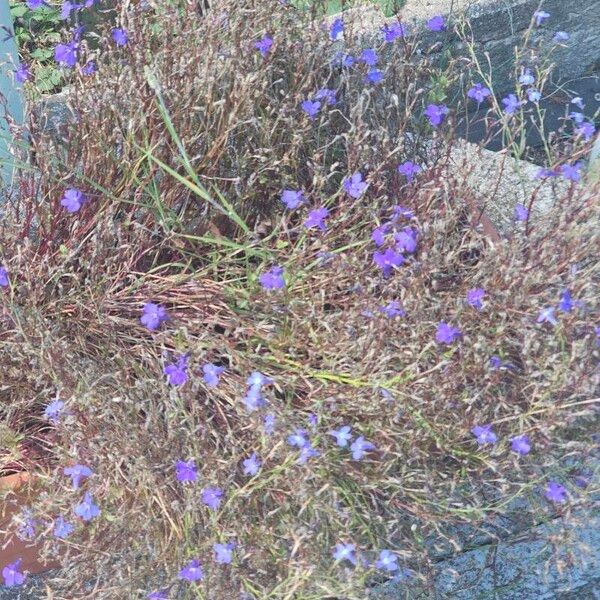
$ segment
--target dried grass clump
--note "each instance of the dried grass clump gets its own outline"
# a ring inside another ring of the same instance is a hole
[[[337,542],[353,542],[370,562],[386,547],[397,552],[403,567],[424,578],[435,555],[464,544],[455,526],[467,524],[481,533],[514,502],[527,496],[533,519],[547,519],[554,511],[542,494],[548,480],[563,481],[571,500],[560,509],[566,518],[594,494],[597,479],[579,489],[573,479],[588,468],[597,423],[595,389],[598,216],[597,192],[574,185],[536,227],[517,227],[510,238],[493,241],[473,222],[473,206],[461,173],[447,174],[453,129],[436,134],[436,144],[423,143],[422,105],[438,91],[425,84],[439,68],[433,59],[416,60],[414,41],[400,42],[386,60],[387,78],[379,87],[365,87],[360,70],[344,72],[331,64],[335,50],[316,20],[280,3],[219,1],[202,20],[188,3],[161,1],[128,5],[121,16],[132,40],[125,50],[107,50],[97,77],[78,80],[72,94],[78,123],[60,154],[39,140],[36,172],[3,221],[0,251],[12,281],[0,304],[0,409],[14,442],[2,454],[3,468],[36,471],[39,497],[33,509],[47,555],[60,556],[64,567],[49,583],[55,598],[141,598],[154,589],[170,586],[172,598],[366,598],[366,586],[383,579],[374,569],[336,564],[330,553]],[[387,280],[373,262],[372,228],[390,219],[397,203],[412,211],[419,236],[417,252]],[[57,515],[73,520],[72,509],[81,497],[61,470],[76,461],[91,466],[95,474],[85,483],[103,513],[62,542],[50,536]],[[304,189],[310,205],[328,204],[331,213],[325,234],[303,228],[306,208],[282,216],[278,199],[284,188]],[[335,445],[328,432],[346,423],[378,447],[359,462]],[[242,402],[248,375],[257,369],[272,378],[266,408],[250,414]],[[323,86],[337,89],[339,102],[313,123],[297,105]],[[302,467],[286,438],[296,428],[309,429],[312,415],[318,419],[310,436],[321,454]],[[139,324],[141,307],[148,300],[164,305],[172,319],[155,334]],[[162,368],[182,353],[189,353],[190,379],[181,389],[167,385]],[[557,313],[558,326],[535,322],[541,310],[555,304],[566,287],[579,304],[572,312]],[[83,188],[91,200],[73,217],[60,208],[61,194],[70,186]],[[258,284],[258,275],[276,263],[285,267],[286,289],[267,293]],[[368,176],[369,189],[358,201],[343,193],[342,179],[357,170]],[[174,462],[195,457],[200,475],[197,484],[183,485],[175,480]],[[177,579],[177,573],[192,557],[201,559],[206,577],[197,587]],[[56,427],[43,418],[44,408],[55,396],[65,400],[69,412]],[[434,340],[439,321],[461,327],[461,341],[444,347]],[[211,512],[199,500],[200,490],[213,484],[225,490],[220,510]],[[397,176],[396,165],[406,159],[429,164],[412,184]],[[499,438],[497,445],[478,447],[469,430],[490,422]],[[227,368],[217,388],[203,384],[200,366],[209,361]],[[232,566],[214,564],[213,543],[237,543]],[[510,451],[509,438],[523,433],[532,440],[533,452],[523,458]],[[257,478],[243,476],[240,463],[255,451],[264,462]],[[481,287],[487,291],[482,312],[466,304],[467,291]],[[252,46],[268,31],[276,43],[265,61]],[[379,308],[397,300],[407,315],[387,319]],[[267,436],[262,420],[267,412],[276,416],[275,433]],[[450,63],[446,80],[454,82],[463,67]],[[491,369],[492,355],[511,367]],[[359,41],[350,39],[348,51],[357,52]],[[483,207],[494,198],[476,198]]]

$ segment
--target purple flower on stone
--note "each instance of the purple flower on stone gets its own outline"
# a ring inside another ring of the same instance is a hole
[[[59,516],[54,523],[53,534],[56,538],[64,539],[70,536],[74,530],[74,525],[67,521],[61,516]]]
[[[9,281],[8,272],[6,268],[1,266],[0,267],[0,287],[8,287],[9,285]]]
[[[504,112],[507,114],[512,114],[521,106],[521,102],[520,102],[515,94],[510,94],[501,100],[504,107]]]
[[[476,437],[476,440],[479,445],[492,444],[496,443],[497,439],[496,434],[492,430],[492,424],[487,425],[475,426],[471,429],[471,433]]]
[[[304,112],[308,115],[311,120],[315,119],[321,107],[321,102],[317,101],[306,100],[301,103],[301,107]]]
[[[392,249],[388,248],[383,252],[374,251],[373,258],[376,265],[382,269],[384,278],[389,277],[394,269],[404,264],[406,259],[403,256]]]
[[[438,15],[433,17],[427,21],[427,26],[430,31],[436,32],[440,32],[446,29],[445,21],[443,16]]]
[[[372,67],[376,65],[379,59],[377,54],[373,48],[368,48],[362,51],[359,59],[367,65]]]
[[[583,137],[585,141],[589,141],[592,138],[596,131],[594,124],[586,121],[582,123],[579,127],[575,129],[575,133]]]
[[[375,445],[368,441],[362,436],[360,436],[351,444],[350,449],[351,450],[353,459],[357,461],[361,460],[365,455],[368,452],[376,449]]]
[[[585,119],[585,115],[581,112],[573,111],[569,114],[569,116],[575,123],[579,124],[583,123]]]
[[[207,363],[202,366],[203,374],[203,381],[210,387],[215,387],[219,385],[220,379],[221,374],[225,371],[226,368],[215,365],[211,363]]]
[[[527,91],[527,96],[529,101],[535,103],[539,102],[541,98],[541,92],[533,88],[529,88]]]
[[[263,425],[265,432],[265,434],[269,436],[273,435],[276,421],[275,416],[271,414],[266,414],[263,421]]]
[[[77,61],[77,44],[74,40],[66,44],[59,44],[55,47],[54,58],[59,65],[68,67],[69,68],[73,68]]]
[[[245,475],[254,476],[258,473],[261,467],[261,462],[257,456],[255,452],[251,456],[243,461],[243,468],[244,466],[243,472]]]
[[[482,288],[475,288],[468,291],[467,296],[467,300],[468,304],[478,310],[482,310],[483,306],[482,301],[486,294],[485,290]]]
[[[3,568],[2,573],[4,580],[4,585],[7,587],[11,587],[18,586],[23,584],[25,580],[25,576],[20,570],[20,565],[23,559],[19,559],[7,565]]]
[[[343,186],[346,192],[353,198],[357,199],[364,193],[367,188],[368,184],[363,181],[363,177],[360,172],[356,172],[348,178],[344,180]]]
[[[399,301],[395,300],[383,307],[380,307],[381,312],[388,318],[393,318],[399,316],[403,317],[406,316],[406,312],[401,307]]]
[[[173,363],[166,366],[163,371],[167,378],[169,385],[176,386],[181,386],[185,384],[188,378],[187,372],[189,356],[187,354],[181,356],[176,363]]]
[[[310,211],[307,219],[305,220],[304,225],[306,228],[310,228],[317,227],[322,231],[326,231],[326,226],[324,221],[329,215],[329,210],[325,207],[321,207],[314,210]]]
[[[534,14],[535,23],[537,26],[541,26],[543,22],[549,18],[551,14],[547,12],[542,10],[535,11]]]
[[[344,24],[342,18],[337,18],[332,22],[330,29],[330,37],[334,42],[343,38],[344,28]]]
[[[288,436],[287,441],[288,444],[293,447],[302,448],[310,444],[306,430],[302,429],[296,429],[293,433]]]
[[[336,91],[331,89],[326,88],[322,88],[317,91],[315,98],[317,100],[323,100],[327,105],[334,106],[337,102]]]
[[[297,460],[297,464],[305,465],[310,458],[316,457],[320,455],[320,452],[314,448],[310,443],[300,448],[300,453]]]
[[[385,236],[391,225],[387,223],[375,228],[372,233],[371,238],[377,246],[381,247],[385,242]]]
[[[541,179],[558,176],[558,174],[556,170],[551,168],[543,167],[538,170],[535,177]]]
[[[113,40],[117,46],[123,46],[127,45],[128,41],[128,36],[126,30],[121,28],[113,28],[111,32],[111,36]]]
[[[380,69],[373,68],[368,71],[365,77],[365,83],[376,84],[380,83],[383,79],[383,73]]]
[[[441,321],[439,324],[437,329],[435,338],[437,343],[450,344],[457,340],[461,335],[460,329],[451,326],[445,322]]]
[[[540,311],[539,315],[537,319],[537,323],[543,323],[547,322],[555,326],[558,322],[554,314],[556,309],[553,307],[546,307]]]
[[[554,41],[559,43],[568,41],[570,39],[570,35],[567,32],[563,31],[558,31],[554,34],[553,39]]]
[[[357,561],[355,555],[355,545],[351,544],[337,543],[333,551],[333,558],[338,561],[348,560],[351,564],[356,565]]]
[[[522,85],[531,85],[536,82],[535,81],[535,77],[531,72],[531,70],[527,68],[522,73],[519,78],[519,83]]]
[[[62,416],[65,404],[62,400],[56,399],[47,405],[44,411],[44,415],[46,419],[47,419],[55,425],[59,422],[61,416]]]
[[[437,105],[435,104],[429,104],[426,109],[424,114],[426,115],[431,125],[435,128],[439,126],[442,122],[445,116],[449,111],[446,105],[442,104]]]
[[[178,578],[193,582],[199,581],[203,579],[204,575],[202,567],[199,560],[195,559],[188,563],[185,567],[180,570],[178,574]]]
[[[562,485],[556,482],[550,482],[548,483],[545,494],[545,497],[549,500],[555,503],[562,503],[566,502],[567,498],[567,492],[566,488]]]
[[[398,166],[397,169],[398,172],[406,177],[407,181],[411,182],[415,178],[413,177],[422,170],[420,166],[416,164],[411,161],[406,161]]]
[[[521,203],[517,203],[515,206],[514,212],[515,220],[518,221],[525,221],[528,219],[529,213],[528,209]]]
[[[491,96],[491,90],[480,83],[475,83],[467,92],[467,96],[475,101],[479,104],[484,101],[487,97]]]
[[[222,544],[220,543],[216,543],[212,546],[215,554],[215,561],[219,564],[231,564],[233,557],[233,550],[235,547],[235,543]]]
[[[86,492],[84,495],[83,501],[79,504],[75,506],[74,513],[85,521],[89,521],[100,515],[100,510],[98,506],[93,502],[93,498],[89,492]]]
[[[62,199],[61,200],[61,205],[70,213],[74,213],[78,212],[81,208],[85,200],[84,194],[79,190],[74,188],[70,188],[65,191]]]
[[[394,22],[396,23],[387,24],[383,26],[382,30],[381,30],[384,36],[384,40],[389,43],[393,42],[399,38],[405,37],[407,32],[405,26],[398,22]]]
[[[186,462],[181,460],[176,461],[175,466],[176,476],[176,480],[180,482],[195,482],[198,476],[197,471],[197,467],[195,462],[193,459]]]
[[[386,571],[391,572],[395,571],[399,569],[399,567],[397,563],[398,557],[389,550],[381,550],[379,557],[375,564],[376,568]]]
[[[259,276],[259,280],[262,287],[266,290],[282,289],[286,285],[283,276],[283,267],[275,265],[269,270]]]
[[[217,510],[221,503],[224,494],[222,489],[218,487],[208,487],[202,490],[202,502],[208,507],[212,510]]]
[[[15,75],[15,80],[19,83],[24,83],[29,80],[31,74],[27,65],[23,63],[19,63],[18,68],[14,71]]]
[[[352,438],[351,427],[347,425],[341,427],[337,430],[332,430],[328,432],[330,436],[331,434],[336,440],[336,444],[341,447],[347,447],[348,443]]]
[[[64,474],[72,478],[72,484],[74,489],[79,489],[81,481],[84,478],[90,477],[94,472],[87,466],[81,464],[77,464],[71,467],[64,467]]]
[[[299,191],[289,190],[283,190],[281,197],[281,201],[285,204],[286,208],[291,210],[295,209],[299,206],[304,202],[303,192]]]
[[[143,313],[140,319],[140,321],[145,327],[151,331],[157,330],[161,324],[169,319],[166,309],[158,304],[149,302],[144,304],[143,309]]]
[[[526,435],[522,435],[511,438],[511,447],[512,451],[520,455],[526,455],[530,452],[531,448],[529,437]]]
[[[260,52],[263,57],[266,57],[273,45],[273,39],[268,36],[264,36],[263,38],[255,43],[254,46]]]
[[[400,252],[406,252],[411,254],[415,252],[417,248],[417,239],[418,235],[416,230],[411,227],[405,227],[402,231],[398,232],[393,236],[396,243],[396,249]]]

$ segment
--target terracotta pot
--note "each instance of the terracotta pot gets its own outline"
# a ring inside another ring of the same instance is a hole
[[[41,573],[59,566],[58,562],[44,562],[40,556],[40,545],[19,539],[15,534],[14,527],[11,522],[13,516],[21,512],[23,508],[30,504],[34,493],[30,486],[24,485],[30,480],[29,473],[24,472],[0,477],[0,570],[6,565],[21,559],[21,570],[33,574]]]

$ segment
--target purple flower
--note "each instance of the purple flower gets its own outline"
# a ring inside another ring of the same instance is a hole
[[[83,75],[89,76],[94,74],[97,70],[97,67],[95,61],[91,60],[83,66],[82,71]]]
[[[23,522],[19,525],[17,533],[17,537],[22,540],[32,540],[35,536],[35,532],[36,522],[32,515],[32,511],[28,508],[24,508],[22,512],[22,516]]]
[[[321,102],[317,101],[306,100],[301,103],[301,107],[304,112],[308,115],[311,120],[315,119],[321,107]]]
[[[418,234],[416,230],[411,227],[406,227],[402,230],[394,235],[394,239],[396,243],[396,249],[400,252],[406,252],[411,254],[415,252],[417,248],[417,240]]]
[[[64,474],[72,478],[72,484],[74,489],[79,489],[81,481],[81,479],[89,477],[93,474],[93,471],[87,466],[80,464],[76,464],[75,466],[69,467],[64,468]]]
[[[383,73],[380,69],[372,68],[367,73],[365,77],[365,83],[372,84],[376,84],[380,83],[383,79]]]
[[[490,359],[490,367],[493,369],[499,369],[503,366],[503,362],[499,356],[493,355]]]
[[[192,458],[192,460],[186,462],[181,460],[176,461],[175,465],[176,475],[176,480],[180,482],[195,482],[198,476],[197,471],[197,467],[195,462]]]
[[[246,381],[247,385],[252,386],[262,386],[272,384],[273,382],[272,378],[269,377],[258,371],[253,371],[249,376]]]
[[[403,317],[406,316],[406,312],[401,307],[399,301],[395,300],[383,307],[380,307],[381,312],[388,318],[393,318],[399,316]]]
[[[382,246],[385,242],[385,234],[389,229],[391,224],[387,223],[375,228],[372,233],[371,238],[378,247]]]
[[[317,92],[314,99],[325,101],[326,104],[332,106],[337,103],[336,91],[331,89],[326,88],[320,88]]]
[[[367,188],[368,184],[363,181],[363,176],[360,172],[356,172],[348,178],[344,180],[343,186],[346,192],[353,198],[357,199],[364,193]]]
[[[259,276],[260,283],[265,290],[281,289],[285,287],[285,282],[283,276],[283,267],[275,265],[269,270]]]
[[[552,307],[546,307],[540,311],[539,315],[537,319],[537,323],[543,323],[547,322],[555,326],[558,322],[554,314],[556,308]]]
[[[348,560],[351,564],[356,565],[357,561],[355,555],[355,545],[351,544],[337,543],[333,551],[333,558],[338,561]]]
[[[69,213],[74,213],[78,212],[81,208],[85,200],[84,194],[79,190],[74,188],[70,188],[65,191],[62,199],[61,200],[61,205],[66,208]]]
[[[77,10],[79,7],[78,5],[73,3],[68,0],[64,0],[62,6],[60,15],[60,19],[65,20],[69,19],[70,15],[73,10]]]
[[[384,36],[384,40],[389,43],[393,42],[397,39],[403,37],[407,34],[406,27],[402,24],[398,22],[393,23],[384,25],[381,30]]]
[[[222,489],[218,487],[208,487],[204,489],[203,488],[201,497],[204,504],[212,510],[217,510],[221,503],[224,493]]]
[[[287,208],[292,210],[296,208],[301,205],[304,201],[303,192],[299,191],[289,190],[283,190],[281,197],[281,201],[285,204]]]
[[[492,424],[487,425],[475,426],[471,429],[471,433],[475,436],[478,444],[483,445],[488,444],[492,444],[496,443],[497,439],[496,434],[492,430]]]
[[[23,584],[25,580],[25,575],[19,571],[22,559],[19,559],[14,562],[7,565],[3,568],[2,573],[4,580],[4,586],[9,587],[18,586]]]
[[[45,5],[46,4],[45,0],[27,0],[26,5],[27,3],[27,7],[31,10],[35,10]]]
[[[539,26],[547,19],[550,17],[550,13],[547,12],[542,10],[539,10],[535,12],[534,13],[533,17],[534,15],[535,23],[538,27]]]
[[[451,344],[461,336],[461,332],[460,329],[451,326],[445,322],[441,321],[438,325],[435,338],[437,343]]]
[[[65,405],[63,401],[56,399],[47,405],[45,409],[44,414],[45,418],[47,419],[55,425],[59,423],[60,418],[62,415]]]
[[[266,405],[266,402],[262,395],[261,386],[256,384],[250,386],[245,395],[243,401],[246,407],[249,412],[253,412]]]
[[[203,369],[203,381],[210,387],[215,387],[219,385],[220,379],[221,374],[225,371],[225,367],[220,367],[211,363],[203,364],[202,371]]]
[[[529,437],[526,435],[522,435],[511,438],[511,447],[512,451],[520,455],[526,455],[530,452],[531,448]]]
[[[29,80],[31,74],[27,65],[23,63],[19,63],[18,68],[14,71],[15,75],[15,80],[19,83],[24,83]]]
[[[235,547],[235,543],[222,544],[220,543],[216,543],[212,546],[215,553],[215,561],[219,564],[231,564],[233,556],[233,550]]]
[[[320,455],[320,452],[311,446],[310,442],[301,448],[300,449],[300,453],[297,460],[297,464],[305,465],[310,458],[316,457]]]
[[[566,502],[567,498],[567,492],[566,488],[562,485],[556,482],[550,482],[548,483],[545,494],[545,497],[549,500],[556,503],[562,503]]]
[[[433,17],[427,21],[427,25],[428,29],[434,32],[440,32],[446,29],[445,21],[443,17],[439,15]]]
[[[583,98],[579,97],[574,97],[571,101],[571,103],[577,106],[582,110],[585,108],[585,105],[583,101]]]
[[[395,571],[399,569],[399,567],[397,563],[398,557],[389,550],[382,550],[377,561],[376,560],[375,566],[379,569],[391,572]]]
[[[544,167],[538,170],[535,177],[541,179],[558,176],[558,173],[555,169]]]
[[[394,269],[404,264],[406,259],[403,256],[392,249],[388,248],[383,252],[374,252],[373,259],[376,265],[382,269],[384,278],[389,277]]]
[[[288,444],[293,447],[302,448],[310,444],[307,434],[306,430],[302,429],[296,429],[293,433],[288,436],[287,441]]]
[[[353,459],[357,461],[362,459],[365,455],[368,452],[376,449],[375,445],[370,442],[365,440],[363,436],[360,436],[351,444],[350,449],[351,450]]]
[[[98,506],[94,503],[91,495],[88,491],[84,494],[84,498],[81,503],[75,506],[74,513],[85,521],[89,521],[100,515],[100,510]]]
[[[567,41],[570,39],[570,35],[567,32],[563,31],[558,31],[553,35],[553,40],[558,43]]]
[[[581,112],[573,111],[569,114],[569,116],[575,123],[579,124],[583,123],[585,119],[585,115]]]
[[[173,363],[166,366],[163,371],[167,378],[169,385],[176,386],[181,386],[185,384],[188,378],[187,372],[189,356],[187,354],[181,356],[176,363]]]
[[[266,414],[263,421],[263,425],[265,432],[265,434],[269,436],[273,435],[276,421],[275,416],[271,414]]]
[[[504,110],[506,114],[512,114],[521,106],[521,102],[518,99],[515,94],[510,94],[502,99],[502,104],[505,106]]]
[[[179,571],[178,576],[179,579],[183,579],[192,582],[199,581],[203,579],[204,575],[200,561],[196,559],[189,562],[186,566]]]
[[[527,96],[529,101],[535,103],[539,102],[541,98],[541,92],[533,88],[529,88],[527,91]]]
[[[310,211],[307,219],[305,220],[304,225],[307,228],[311,228],[316,227],[323,231],[327,230],[324,221],[329,215],[329,210],[325,207],[321,207],[314,210]]]
[[[64,520],[63,516],[59,516],[54,523],[53,534],[56,538],[64,539],[70,536],[74,530],[74,525]]]
[[[351,427],[347,425],[343,426],[337,430],[332,430],[328,432],[328,433],[336,438],[336,444],[341,447],[346,447],[348,443],[352,438]]]
[[[117,46],[123,46],[127,45],[128,41],[128,36],[126,30],[121,28],[113,28],[111,32],[111,36],[113,40]]]
[[[362,51],[360,56],[360,60],[369,66],[375,66],[379,60],[377,54],[373,48],[368,48]]]
[[[272,47],[273,43],[273,39],[268,36],[264,36],[263,38],[255,43],[254,46],[260,52],[263,57],[266,57]]]
[[[570,312],[574,307],[574,305],[570,291],[566,289],[561,293],[559,305],[559,309],[564,312]]]
[[[594,124],[586,121],[586,122],[582,123],[579,127],[574,130],[576,134],[584,137],[585,141],[589,141],[592,138],[596,131]]]
[[[6,268],[1,266],[0,267],[0,287],[8,287],[9,285],[9,281],[8,272]]]
[[[158,590],[155,591],[150,593],[146,596],[147,600],[169,600],[168,597],[168,591],[165,587],[164,589]]]
[[[169,320],[169,318],[165,308],[158,304],[149,302],[144,304],[143,309],[143,313],[140,319],[140,322],[151,331],[157,330],[163,322]]]
[[[404,175],[409,182],[413,180],[414,176],[421,171],[421,167],[411,161],[406,161],[398,166],[397,169],[400,174]]]
[[[468,291],[467,296],[467,300],[468,304],[478,310],[482,310],[483,306],[482,301],[486,294],[485,290],[482,288],[475,288]]]
[[[479,104],[491,95],[491,90],[480,83],[475,83],[467,92],[467,96],[475,101]]]
[[[426,109],[424,114],[428,117],[430,124],[435,128],[439,126],[442,122],[445,116],[449,111],[446,105],[442,104],[438,105],[434,104],[429,104]]]
[[[531,72],[531,70],[527,68],[522,73],[519,78],[519,83],[522,85],[531,85],[536,82],[535,81],[535,77]]]
[[[342,18],[337,18],[332,22],[330,29],[330,38],[335,41],[342,39],[344,31],[344,24]]]
[[[257,456],[254,452],[250,457],[244,460],[243,463],[244,468],[243,472],[245,475],[254,476],[258,473],[261,467],[261,462]]]
[[[356,58],[351,55],[342,55],[341,60],[341,64],[342,66],[347,68],[352,67],[355,63]]]
[[[516,221],[525,221],[528,219],[529,213],[528,209],[521,203],[516,203],[514,210],[514,216]]]
[[[77,61],[77,44],[74,40],[66,44],[59,44],[55,47],[54,56],[55,60],[59,65],[71,68],[74,67]]]

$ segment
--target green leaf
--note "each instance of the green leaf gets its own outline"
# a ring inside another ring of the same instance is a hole
[[[28,11],[28,9],[26,5],[17,5],[13,7],[11,7],[10,11],[13,18],[19,18],[24,16]]]

